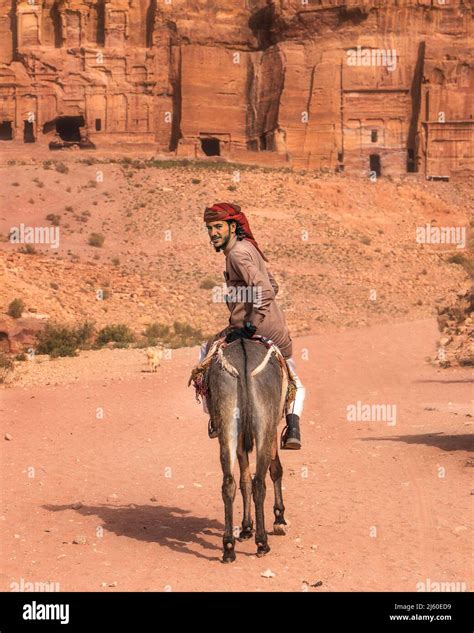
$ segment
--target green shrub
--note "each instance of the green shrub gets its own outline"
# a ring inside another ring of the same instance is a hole
[[[170,327],[166,325],[154,322],[148,325],[144,333],[145,337],[149,339],[164,339],[168,337],[170,332]]]
[[[93,323],[86,320],[84,323],[76,328],[76,334],[78,346],[81,347],[91,342],[94,336],[95,332],[95,327]]]
[[[32,244],[26,244],[26,245],[20,248],[19,251],[20,253],[25,254],[31,255],[35,255],[38,253],[37,252],[35,248]]]
[[[199,288],[208,290],[213,288],[217,285],[219,285],[219,282],[214,279],[210,277],[205,277],[201,282]]]
[[[135,340],[135,336],[128,326],[124,324],[115,324],[106,326],[99,331],[96,338],[97,345],[102,346],[110,342],[117,343],[131,343]]]
[[[474,258],[470,257],[463,253],[456,253],[448,258],[448,263],[456,264],[462,266],[472,279],[474,276]]]
[[[188,347],[193,346],[201,342],[205,338],[201,330],[195,328],[189,324],[175,321],[173,327],[174,332],[169,338],[167,342],[170,348]]]
[[[46,220],[50,221],[53,226],[59,226],[60,222],[60,218],[61,216],[57,214],[51,214],[53,213],[46,215]]]
[[[138,349],[142,349],[156,346],[158,342],[155,338],[151,337],[149,338],[144,337],[142,338],[141,338],[135,343],[134,347]]]
[[[21,299],[15,298],[9,305],[7,311],[8,315],[16,319],[20,318],[25,308],[25,304]]]
[[[57,163],[55,167],[56,171],[60,173],[65,174],[69,173],[69,169],[68,166],[63,163]]]
[[[38,334],[37,354],[48,354],[53,358],[60,357],[73,356],[77,355],[76,351],[78,344],[76,333],[73,327],[48,323],[43,331]]]
[[[175,321],[172,327],[156,322],[150,324],[145,330],[143,334],[145,338],[139,340],[136,346],[139,347],[154,346],[161,342],[167,347],[172,348],[176,348],[193,346],[201,342],[205,337],[202,331],[186,323]]]
[[[0,352],[0,384],[4,384],[8,375],[14,368],[14,364],[12,360],[4,353]]]
[[[76,350],[87,345],[92,338],[94,333],[94,327],[92,323],[88,322],[84,322],[81,326],[74,327],[52,323],[48,323],[43,331],[39,333],[38,338],[37,353],[42,354],[49,354],[52,358],[70,356],[77,356]]]
[[[88,240],[89,245],[99,248],[103,246],[105,239],[105,238],[102,234],[98,233],[91,233]]]
[[[78,162],[80,162],[89,166],[97,163],[98,162],[97,159],[90,157],[86,157],[88,158],[82,159]]]

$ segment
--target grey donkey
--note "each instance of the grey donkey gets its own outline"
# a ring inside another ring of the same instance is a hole
[[[235,561],[235,537],[233,531],[233,506],[236,490],[236,484],[233,473],[237,457],[240,469],[240,486],[244,506],[242,526],[239,540],[251,538],[253,531],[251,512],[252,495],[255,504],[257,556],[262,556],[270,551],[264,517],[264,503],[266,492],[266,476],[269,469],[275,492],[273,534],[285,534],[285,524],[282,485],[283,469],[278,455],[277,426],[283,414],[288,383],[286,372],[282,372],[278,360],[262,343],[248,339],[240,339],[220,349],[210,366],[208,376],[208,409],[219,437],[221,466],[223,471],[222,495],[225,509],[225,530],[223,538],[223,563]],[[256,445],[256,471],[253,480],[250,473],[249,454]]]

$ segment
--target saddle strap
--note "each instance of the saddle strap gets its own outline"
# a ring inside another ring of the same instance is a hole
[[[265,357],[259,365],[251,372],[251,376],[254,376],[261,372],[267,365],[272,354],[275,355],[279,363],[281,375],[282,385],[280,404],[281,418],[284,414],[286,406],[289,406],[294,399],[296,394],[296,387],[294,375],[278,347],[271,341],[268,338],[267,340],[271,345],[267,345],[268,349]]]

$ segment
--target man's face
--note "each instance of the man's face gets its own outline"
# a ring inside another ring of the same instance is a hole
[[[227,245],[229,241],[235,233],[235,223],[229,223],[225,221],[208,222],[206,225],[209,237],[216,251],[224,249]]]

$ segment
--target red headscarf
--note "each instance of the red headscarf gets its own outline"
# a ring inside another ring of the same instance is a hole
[[[204,215],[204,222],[228,221],[233,220],[241,227],[245,234],[245,239],[249,240],[255,247],[266,262],[268,260],[260,249],[251,231],[248,220],[237,204],[221,203],[217,203],[206,209]]]

